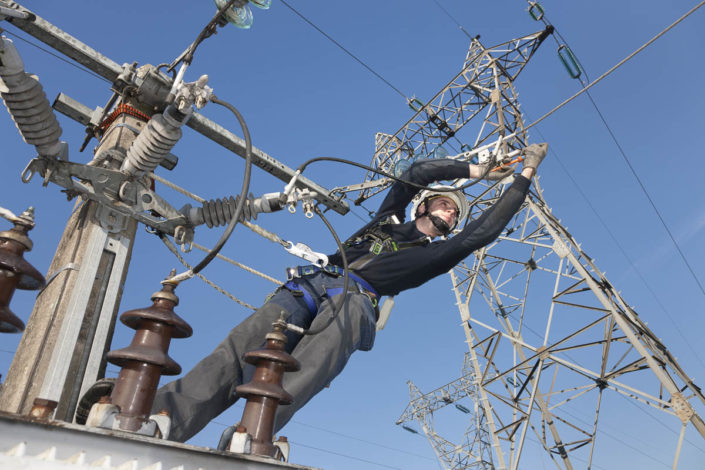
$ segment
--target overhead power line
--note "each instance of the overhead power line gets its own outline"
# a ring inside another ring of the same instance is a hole
[[[673,317],[663,304],[652,287],[646,280],[644,276],[633,261],[624,248],[595,207],[564,164],[554,149],[550,148],[551,153],[555,156],[557,161],[561,167],[585,201],[604,229],[613,241],[620,251],[654,299],[671,323],[683,341],[700,364],[705,368],[705,363],[690,342],[685,336]],[[546,140],[541,133],[537,128],[539,134],[543,140]]]
[[[423,455],[410,452],[405,450],[392,447],[384,445],[374,442],[345,434],[335,431],[312,425],[304,423],[300,421],[294,420],[290,420],[291,423],[307,427],[345,438],[353,440],[378,447],[402,453],[410,456],[417,457],[433,461],[437,460]]]
[[[562,168],[620,251],[636,273],[661,309],[666,315],[683,341],[701,365],[705,368],[705,363],[692,345],[687,339],[673,317],[660,300],[641,272],[606,223],[587,196],[562,162],[554,148],[550,148]],[[585,92],[601,120],[641,188],[646,196],[667,232],[671,234],[669,230],[645,187],[641,182],[624,150],[590,92]],[[582,74],[578,78],[583,88],[590,82],[588,72],[577,56],[573,53],[575,59]],[[554,25],[553,38],[559,47],[563,44],[569,47],[568,42]],[[552,23],[545,14],[540,19],[547,26]],[[543,141],[547,140],[537,128],[539,134]],[[676,242],[676,247],[680,252],[680,248]]]
[[[435,461],[436,460],[417,454],[411,453],[407,451],[370,442],[362,439],[336,432],[303,423],[299,421],[292,420],[291,423],[302,425],[335,435],[383,448],[399,452],[412,457],[420,457],[426,459]],[[295,445],[347,458],[354,460],[363,462],[382,467],[398,470],[402,470],[401,468],[395,467],[380,463],[341,453],[320,448],[289,440],[289,442]],[[230,425],[214,420],[211,423],[228,428]],[[240,403],[235,403],[235,407],[240,406]]]
[[[558,105],[529,125],[525,127],[525,131],[536,125],[589,89],[609,75],[646,48],[654,42],[705,4],[705,0],[703,0],[698,4],[670,25],[647,42],[596,79],[587,85],[581,90]]]
[[[462,24],[457,21],[454,16],[452,16],[450,12],[444,7],[442,5],[438,0],[433,0],[434,3],[450,18],[469,39],[472,39],[472,36],[463,28]]]
[[[303,20],[315,29],[321,34],[338,47],[382,81],[400,95],[408,102],[408,97],[399,89],[359,58],[333,38],[316,25],[296,9],[289,5],[285,0],[281,0],[282,5],[283,4]]]
[[[587,95],[594,107],[617,147],[624,160],[660,221],[683,261],[703,295],[705,295],[705,289],[697,276],[679,244],[676,240],[674,236],[654,202],[650,194],[647,190],[641,179],[636,172],[632,164],[608,123],[589,92],[588,91]]]
[[[388,465],[357,457],[341,453],[303,444],[299,442],[288,441],[295,445],[306,448],[334,455],[369,464],[385,468],[396,470],[403,470],[402,468]]]
[[[640,178],[626,153],[588,89],[633,57],[663,35],[698,9],[705,4],[705,0],[694,7],[665,29],[594,81],[587,83],[580,79],[583,89],[525,128],[527,130],[537,124],[564,105],[571,101],[576,97],[585,92],[603,124],[607,130],[625,162],[630,170],[648,201],[668,235],[689,272],[699,288],[702,294],[705,295],[705,289],[699,279],[669,227],[666,223],[664,218],[654,203],[653,199]],[[555,33],[567,46],[567,43],[560,33],[555,29]],[[587,77],[587,72],[578,59],[578,64]],[[544,24],[550,24],[545,15],[541,18]],[[632,266],[636,269],[632,262]]]

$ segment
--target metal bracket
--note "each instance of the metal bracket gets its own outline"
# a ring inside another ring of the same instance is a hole
[[[101,226],[103,228],[109,233],[118,233],[126,229],[128,218],[117,212],[110,207],[102,204],[99,204],[96,209],[95,217]]]
[[[344,193],[363,190],[380,186],[384,186],[392,182],[391,178],[384,177],[379,179],[373,180],[358,184],[337,187],[331,190],[330,194]]]
[[[44,178],[44,184],[52,182],[66,189],[69,197],[81,195],[106,207],[97,215],[105,229],[112,232],[121,230],[121,224],[118,215],[133,218],[155,230],[173,235],[180,226],[180,244],[187,245],[193,241],[194,230],[187,218],[162,198],[139,181],[131,180],[128,176],[117,170],[84,165],[72,162],[40,158],[34,158],[22,173],[22,181],[28,183],[37,172]]]
[[[694,410],[692,407],[681,393],[673,393],[670,401],[673,411],[680,420],[685,424],[690,421],[691,417],[695,414]]]

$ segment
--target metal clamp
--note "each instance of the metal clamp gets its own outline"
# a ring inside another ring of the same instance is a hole
[[[175,235],[178,227],[182,227],[177,238],[185,250],[193,241],[193,227],[187,218],[154,192],[139,182],[131,179],[123,173],[117,170],[84,165],[72,162],[38,157],[32,160],[22,173],[22,182],[28,182],[36,172],[44,178],[45,185],[50,181],[66,189],[69,196],[81,195],[111,209],[116,213],[132,218],[160,232]]]
[[[316,252],[306,245],[302,243],[295,243],[288,241],[288,247],[285,247],[286,251],[293,255],[301,258],[317,266],[322,267],[326,266],[328,263],[328,257],[324,254]]]
[[[301,201],[305,216],[310,219],[314,217],[314,207],[316,203],[315,198],[318,193],[307,189],[303,189],[295,188],[295,190],[288,193],[285,190],[284,194],[287,194],[287,200],[286,204],[289,211],[292,214],[296,212],[296,206],[298,201]]]

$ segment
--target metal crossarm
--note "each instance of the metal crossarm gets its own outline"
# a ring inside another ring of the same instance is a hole
[[[31,13],[33,17],[32,21],[14,18],[9,20],[12,24],[106,79],[112,83],[116,82],[128,65],[122,66],[15,2],[7,2],[10,8]],[[199,113],[194,113],[186,125],[199,133],[227,149],[244,158],[245,154],[245,141]],[[296,172],[259,148],[253,147],[253,164],[285,182],[289,182]],[[296,185],[303,189],[308,189],[316,193],[316,199],[328,207],[341,214],[348,213],[349,207],[347,203],[329,196],[330,191],[300,175]],[[64,96],[60,96],[57,105],[59,111],[85,125],[91,121],[91,117],[88,113],[88,108]],[[139,83],[140,77],[134,78]],[[164,75],[165,80],[171,80]]]
[[[417,103],[417,111],[405,125],[393,135],[378,133],[375,138],[375,153],[372,160],[372,166],[386,173],[392,173],[398,161],[405,159],[410,161],[428,156],[439,146],[452,138],[456,141],[459,130],[488,107],[483,126],[472,147],[480,145],[493,136],[510,134],[521,129],[520,113],[510,85],[521,71],[543,41],[553,31],[550,27],[545,30],[515,39],[490,48],[485,48],[476,37],[472,40],[462,70],[428,102],[422,105],[416,100],[410,104]],[[524,146],[525,141],[520,137],[506,140],[504,145],[507,152]],[[385,186],[362,190],[358,201],[366,199],[382,190]],[[366,181],[381,178],[377,173],[368,172]],[[502,133],[496,132],[501,127]]]

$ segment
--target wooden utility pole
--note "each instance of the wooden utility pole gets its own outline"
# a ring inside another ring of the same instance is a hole
[[[78,398],[105,370],[105,354],[109,346],[135,237],[137,222],[95,202],[81,199],[69,220],[47,275],[47,286],[39,295],[0,395],[0,410],[13,413],[28,414],[36,397],[59,402],[54,418],[71,421]],[[151,114],[164,102],[158,97],[166,79],[157,72],[151,77],[134,75],[134,66],[120,65],[17,3],[7,2],[14,12],[11,24],[109,81],[117,91],[130,80],[129,103]],[[128,148],[145,125],[138,112],[118,116],[105,131],[91,165],[95,168],[119,169]],[[246,141],[195,111],[185,125],[237,155],[245,157]],[[297,172],[254,146],[251,153],[251,163],[287,183]],[[330,191],[303,176],[297,176],[297,187],[313,191],[318,201],[342,215],[350,209],[345,202],[329,195]],[[61,94],[53,105],[55,110],[86,125],[94,120],[93,110]],[[110,189],[110,194],[101,194],[112,201],[122,199]],[[94,188],[102,182],[92,181]]]
[[[47,274],[48,285],[39,295],[8,373],[0,400],[0,410],[27,415],[36,397],[60,402],[54,418],[71,421],[81,392],[104,375],[105,365],[104,357],[109,347],[131,256],[137,226],[136,222],[92,201],[79,200],[67,225]],[[102,163],[116,169],[120,162],[112,157],[124,155],[140,129],[144,128],[144,120],[122,113],[107,130],[95,153],[97,162],[107,155],[112,155]]]

